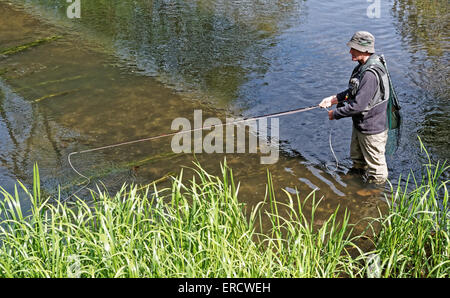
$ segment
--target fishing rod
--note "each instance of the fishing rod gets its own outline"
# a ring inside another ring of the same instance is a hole
[[[89,185],[91,179],[78,171],[73,165],[71,161],[71,157],[77,154],[81,154],[103,150],[117,147],[127,145],[154,140],[166,137],[174,136],[179,134],[195,132],[196,131],[210,129],[217,127],[221,127],[229,125],[234,125],[245,122],[258,120],[268,118],[284,116],[308,111],[321,107],[318,105],[306,107],[290,110],[279,112],[272,113],[259,116],[249,117],[241,119],[231,122],[224,123],[208,126],[204,126],[188,130],[181,131],[177,132],[167,133],[155,136],[129,141],[108,145],[80,151],[76,151],[72,152],[68,155],[68,161],[71,168],[76,173],[81,177],[86,179],[87,181],[86,185],[81,188],[77,191],[62,201],[65,201]]]

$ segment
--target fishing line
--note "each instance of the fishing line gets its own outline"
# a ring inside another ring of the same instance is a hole
[[[339,162],[337,157],[334,151],[332,144],[332,128],[330,128],[329,133],[329,143],[330,149],[335,159],[336,163],[335,168],[331,170],[328,164],[325,165],[327,169],[328,170],[332,172],[336,172],[338,170],[339,166]]]
[[[339,166],[339,162],[332,145],[332,127],[330,127],[329,132],[329,146],[332,153],[335,159],[336,163],[335,167],[334,169],[330,169],[329,165],[326,162],[325,167],[326,167],[328,171],[333,172],[333,173],[337,171]],[[328,111],[329,111],[327,107],[326,109]]]
[[[201,127],[183,131],[168,133],[150,137],[108,145],[90,149],[80,151],[76,151],[72,152],[68,155],[68,162],[73,171],[81,177],[86,179],[86,184],[75,192],[63,200],[63,202],[67,200],[87,187],[90,183],[91,179],[77,170],[72,164],[71,157],[77,154],[81,154],[103,150],[117,147],[127,145],[139,143],[177,135],[185,133],[189,133],[202,130],[211,129],[217,127],[221,127],[229,125],[234,125],[245,122],[280,116],[283,116],[309,111],[320,107],[318,105],[296,109],[280,112],[267,114],[259,116],[244,118],[236,121],[218,124],[209,126]]]

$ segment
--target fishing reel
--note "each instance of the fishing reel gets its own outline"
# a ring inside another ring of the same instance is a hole
[[[349,91],[351,97],[355,97],[357,92],[359,88],[360,82],[358,78],[352,78],[349,83],[348,85]]]

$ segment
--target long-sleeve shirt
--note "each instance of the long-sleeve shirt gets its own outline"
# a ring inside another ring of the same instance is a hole
[[[361,113],[368,107],[370,101],[374,96],[378,88],[378,81],[376,75],[370,71],[365,71],[361,79],[359,88],[354,99],[345,100],[345,96],[349,91],[348,89],[338,94],[337,97],[339,103],[337,108],[334,110],[333,115],[336,120],[345,117],[352,117],[353,123],[356,129],[365,134],[377,134],[387,130],[387,101],[374,107],[365,113]]]

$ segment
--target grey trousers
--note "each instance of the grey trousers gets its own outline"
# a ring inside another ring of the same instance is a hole
[[[350,156],[353,162],[353,167],[357,169],[362,169],[366,170],[366,174],[369,182],[373,182],[379,184],[386,182],[388,175],[387,165],[385,155],[385,151],[388,135],[388,130],[378,134],[372,135],[360,133],[355,127],[353,127],[351,144],[350,149]]]

